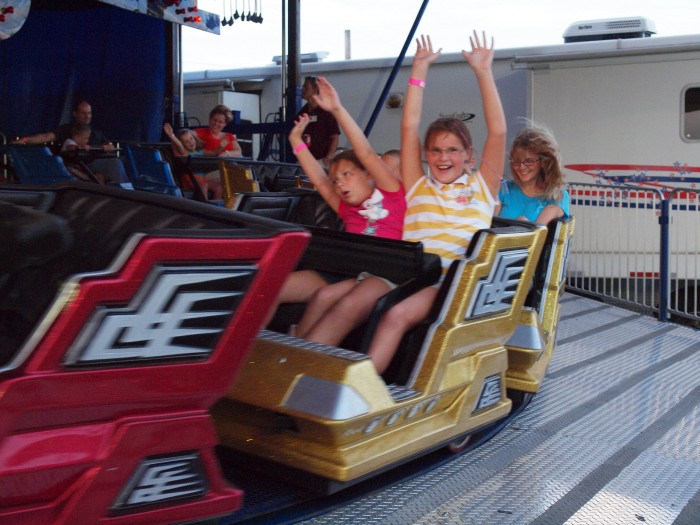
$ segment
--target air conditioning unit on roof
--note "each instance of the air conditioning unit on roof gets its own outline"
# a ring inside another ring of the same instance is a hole
[[[636,38],[649,37],[657,32],[654,22],[643,17],[628,17],[626,18],[618,18],[575,22],[569,26],[563,35],[565,43],[614,39],[627,38]]]
[[[322,62],[330,53],[325,51],[319,51],[321,52],[303,53],[300,56],[301,63],[315,63]],[[273,62],[277,65],[281,65],[281,55],[273,56]]]

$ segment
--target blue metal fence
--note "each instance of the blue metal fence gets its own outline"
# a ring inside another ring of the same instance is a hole
[[[674,317],[700,322],[700,265],[699,190],[694,188],[672,189],[643,186],[615,186],[581,183],[571,183],[569,187],[571,198],[571,212],[576,218],[576,232],[572,241],[567,282],[568,289],[637,308],[655,314],[662,322]]]

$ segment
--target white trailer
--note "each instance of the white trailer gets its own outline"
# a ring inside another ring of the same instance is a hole
[[[550,126],[559,142],[568,180],[572,185],[572,201],[577,218],[577,231],[572,250],[587,252],[585,258],[574,255],[570,261],[570,273],[584,277],[612,279],[658,276],[659,271],[658,198],[669,197],[672,188],[687,188],[680,196],[685,204],[672,209],[673,217],[671,249],[677,256],[671,269],[672,279],[686,279],[685,287],[700,281],[699,253],[700,249],[696,192],[700,178],[700,35],[627,38],[564,43],[557,45],[496,50],[494,73],[506,114],[511,139],[530,119]],[[477,152],[483,144],[485,129],[479,93],[472,73],[460,53],[444,54],[431,68],[427,81],[422,126],[443,115],[468,119]],[[381,59],[303,64],[303,75],[326,75],[340,93],[342,101],[361,126],[366,126],[394,64],[394,59]],[[282,98],[279,66],[253,69],[187,73],[185,82],[228,79],[236,89],[259,94],[262,115],[277,114]],[[377,152],[399,147],[402,100],[410,73],[410,52],[395,79],[391,92],[371,131],[370,140]],[[624,183],[656,190],[648,193],[624,190],[597,196],[596,206],[586,205],[588,195],[576,183],[596,183],[617,188]],[[587,235],[596,242],[588,247],[580,242]],[[573,28],[595,28],[597,24],[580,24]],[[350,147],[341,135],[340,147]]]
[[[524,125],[523,117],[546,123],[556,134],[572,181],[591,182],[596,179],[619,180],[626,178],[636,182],[698,183],[700,162],[700,35],[634,38],[567,43],[556,45],[496,50],[494,71],[507,117],[511,137]],[[440,116],[474,117],[470,122],[477,149],[484,135],[480,101],[473,77],[460,53],[449,53],[442,56],[430,70],[426,92],[423,125]],[[394,58],[310,63],[302,64],[303,75],[325,75],[337,88],[345,105],[361,126],[367,123],[394,64]],[[279,66],[185,73],[185,106],[206,81],[209,93],[214,87],[259,95],[261,122],[278,113],[282,97]],[[395,80],[390,98],[379,114],[369,137],[377,151],[398,147],[402,98],[409,75],[411,58],[409,53]],[[348,142],[341,138],[341,147],[348,147]]]

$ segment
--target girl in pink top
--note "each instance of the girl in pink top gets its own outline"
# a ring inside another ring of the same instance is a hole
[[[402,238],[403,222],[406,205],[402,184],[371,147],[365,135],[341,103],[336,90],[323,76],[316,79],[320,91],[314,98],[320,107],[333,114],[354,148],[336,155],[331,162],[328,176],[309,150],[303,140],[304,131],[309,122],[308,115],[301,115],[289,135],[290,143],[304,171],[331,208],[335,210],[343,221],[347,232],[398,239]],[[285,282],[278,302],[310,302],[296,330],[296,335],[315,342],[336,345],[355,327],[368,317],[376,300],[390,290],[393,285],[383,279],[368,275],[329,284],[323,276],[312,270],[294,272]],[[353,316],[346,315],[347,305],[352,305]]]

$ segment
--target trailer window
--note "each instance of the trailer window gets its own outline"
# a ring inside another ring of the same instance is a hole
[[[685,90],[683,101],[683,137],[688,141],[696,141],[700,140],[700,87],[690,87]]]

